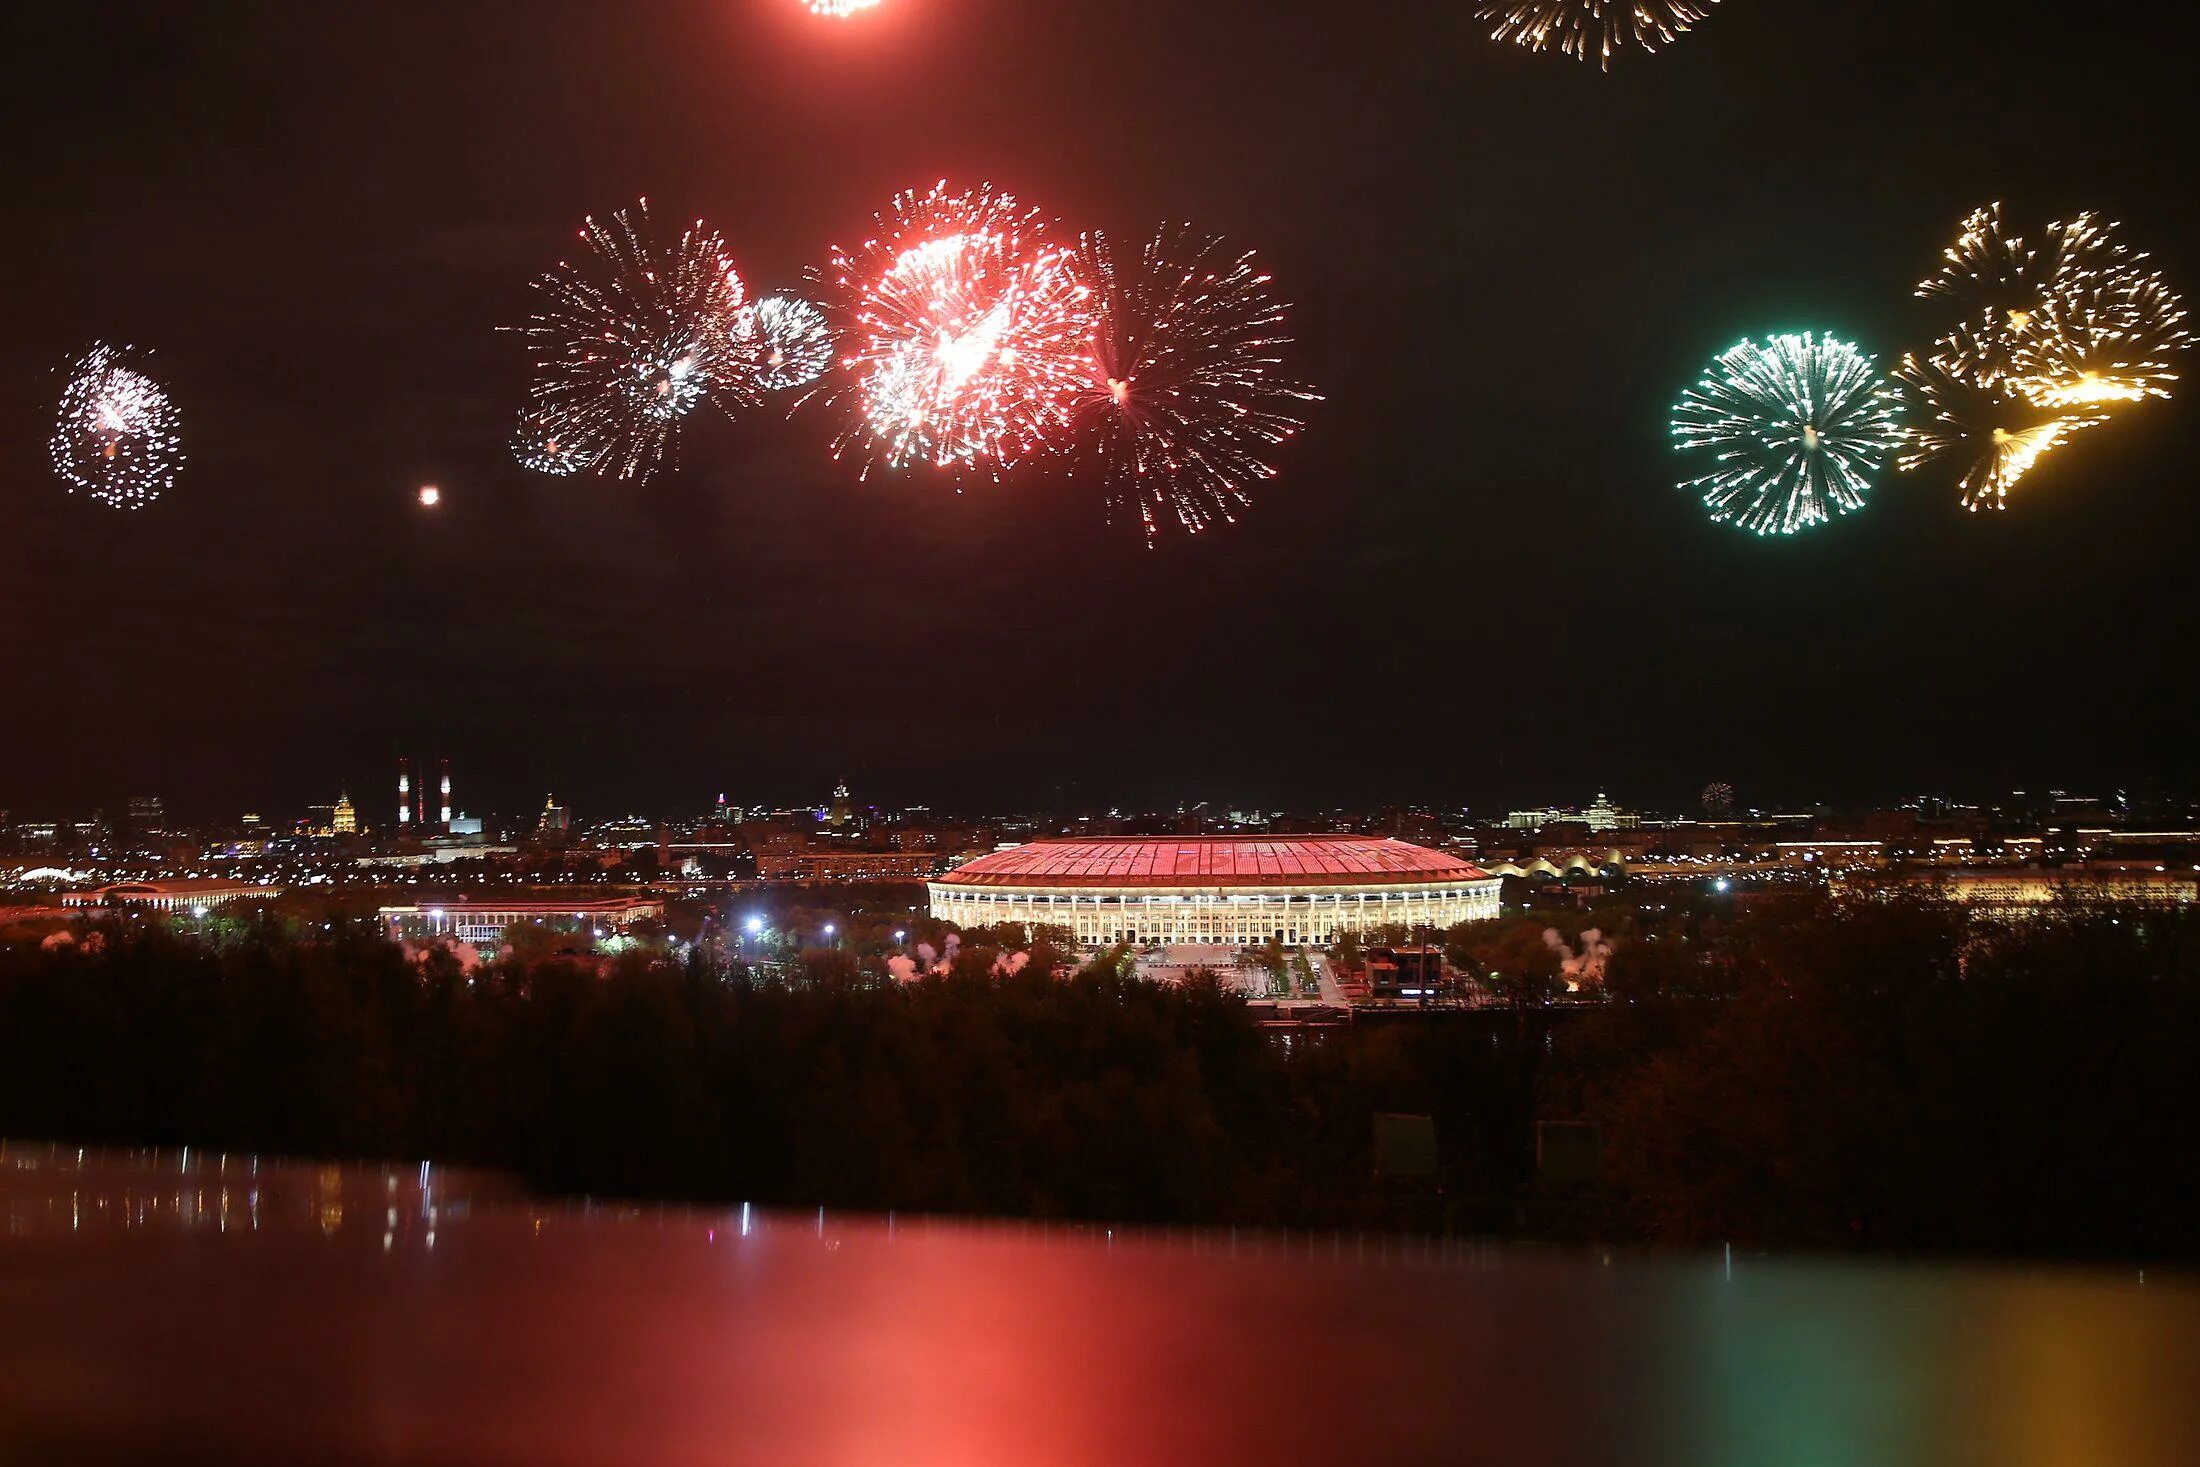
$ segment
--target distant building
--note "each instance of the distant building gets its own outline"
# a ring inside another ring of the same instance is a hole
[[[539,821],[539,829],[547,833],[564,833],[570,829],[570,817],[567,808],[559,804],[553,794],[546,798],[546,803]]]
[[[335,835],[356,835],[358,828],[356,811],[346,792],[341,794],[339,800],[333,808],[330,827]]]
[[[1449,987],[1441,947],[1421,945],[1398,947],[1374,947],[1366,953],[1365,978],[1371,999],[1386,1002],[1408,1002],[1425,1005],[1446,995]]]
[[[1589,830],[1594,833],[1617,829],[1631,829],[1640,827],[1641,819],[1638,814],[1621,809],[1611,802],[1608,795],[1601,791],[1584,814]]]
[[[826,821],[834,833],[845,833],[854,821],[850,791],[844,781],[836,785]]]
[[[642,920],[662,920],[664,901],[646,897],[513,899],[504,897],[454,896],[448,899],[382,907],[378,913],[393,936],[416,939],[446,937],[477,944],[501,942],[508,927],[533,924],[559,931],[620,933]]]
[[[157,832],[163,829],[164,813],[164,801],[158,796],[137,795],[129,797],[126,802],[127,820],[131,829],[137,833]]]
[[[2200,900],[2200,875],[2190,871],[2099,871],[2079,869],[1973,869],[1923,873],[1909,885],[1936,885],[1953,900],[1986,910],[2018,911],[2046,906],[2059,900],[2086,902],[2128,901],[2191,905]]]
[[[281,887],[211,878],[184,878],[112,884],[63,894],[61,900],[65,907],[129,907],[168,911],[188,911],[200,908],[210,908],[241,900],[266,900],[281,895]]]
[[[1044,839],[983,856],[930,883],[932,916],[966,926],[1012,922],[1066,926],[1087,944],[1173,945],[1329,944],[1345,931],[1365,931],[1390,925],[1440,928],[1499,916],[1501,880],[1453,856],[1384,837],[1340,836],[1093,838]]]
[[[938,874],[945,863],[941,855],[932,852],[868,851],[759,850],[755,857],[759,879],[793,881],[846,881],[926,879]]]

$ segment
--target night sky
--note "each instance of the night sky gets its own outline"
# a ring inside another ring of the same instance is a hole
[[[1999,518],[1962,512],[1949,474],[1889,475],[1866,512],[1785,542],[1712,525],[1676,482],[1666,410],[1709,357],[1742,335],[1818,327],[1893,359],[1931,334],[1911,290],[1972,205],[2000,196],[2020,221],[2103,210],[2189,294],[2200,287],[2200,213],[2183,174],[2199,16],[2184,9],[1950,0],[1731,0],[1680,45],[1597,69],[1488,43],[1464,2],[1293,6],[1219,0],[896,0],[851,24],[810,18],[795,0],[478,0],[372,4],[173,2],[8,6],[0,410],[1,576],[13,631],[0,809],[61,816],[153,791],[190,815],[288,814],[345,786],[377,820],[397,754],[454,759],[467,808],[530,809],[553,787],[582,813],[818,798],[842,776],[865,798],[954,805],[1381,801],[1685,803],[1713,777],[1759,802],[2190,783],[2199,428],[2190,396],[2129,411],[2046,461]],[[708,217],[759,289],[791,286],[903,186],[992,181],[1080,226],[1134,235],[1176,217],[1257,247],[1295,308],[1296,367],[1328,394],[1241,526],[1149,552],[1078,486],[1032,476],[958,495],[929,471],[856,482],[815,414],[696,419],[678,471],[641,486],[529,476],[504,447],[527,374],[518,338],[531,275],[565,255],[579,217],[648,196],[660,220]],[[183,411],[190,463],[151,511],[118,514],[64,493],[45,456],[60,365],[96,337],[148,346]]]

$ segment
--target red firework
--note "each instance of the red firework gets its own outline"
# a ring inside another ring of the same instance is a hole
[[[1048,240],[1046,219],[989,187],[953,192],[944,182],[923,193],[903,193],[879,219],[879,235],[854,251],[833,251],[834,303],[846,324],[842,379],[834,394],[848,414],[834,453],[896,470],[918,462],[997,475],[1061,435],[1086,368],[1094,326],[1092,292],[1080,277],[1075,248]]]

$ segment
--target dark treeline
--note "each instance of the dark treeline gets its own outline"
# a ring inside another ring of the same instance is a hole
[[[102,1144],[183,1144],[313,1157],[421,1158],[510,1168],[544,1190],[726,1201],[1165,1222],[1456,1228],[1659,1242],[2176,1257],[2200,1253],[2199,1093],[2188,1061],[2200,1024],[2200,920],[2182,911],[2072,907],[1997,926],[1933,901],[1810,898],[1623,940],[1612,958],[1609,1004],[1564,1015],[1541,1007],[1395,1019],[1279,1041],[1214,983],[1161,987],[1121,977],[1105,959],[1064,980],[1039,961],[1008,975],[976,946],[953,975],[893,984],[840,952],[770,981],[705,956],[625,955],[611,964],[526,952],[466,974],[447,954],[409,955],[366,926],[303,935],[263,921],[202,942],[153,927],[109,931],[100,943],[0,949],[0,1134]],[[1435,1185],[1376,1175],[1372,1117],[1386,1111],[1434,1117],[1443,1175]],[[1597,1122],[1604,1138],[1602,1182],[1561,1186],[1536,1178],[1536,1119]]]

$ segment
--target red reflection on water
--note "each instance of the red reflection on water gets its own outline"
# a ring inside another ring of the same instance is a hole
[[[1371,1245],[1364,1263],[1354,1238],[1272,1240],[1101,1238],[635,1208],[537,1208],[458,1176],[267,1169],[259,1231],[176,1224],[100,1232],[22,1228],[0,1243],[0,1460],[191,1455],[235,1462],[1066,1464],[1396,1462],[1712,1463],[1778,1456],[1784,1462],[1966,1461],[1991,1440],[1999,1467],[2086,1459],[2087,1446],[2115,1446],[2117,1463],[2200,1460],[2200,1427],[2181,1387],[2200,1348],[2200,1291],[2107,1278],[1775,1265],[1609,1264],[1597,1259],[1521,1261],[1485,1250]],[[173,1176],[59,1166],[0,1173],[8,1216],[47,1216],[50,1198],[177,1185]],[[2082,1349],[2035,1347],[2075,1317],[2085,1322]],[[1950,1351],[1983,1318],[1993,1322],[1990,1348]],[[2044,1434],[2037,1402],[2071,1402]]]

